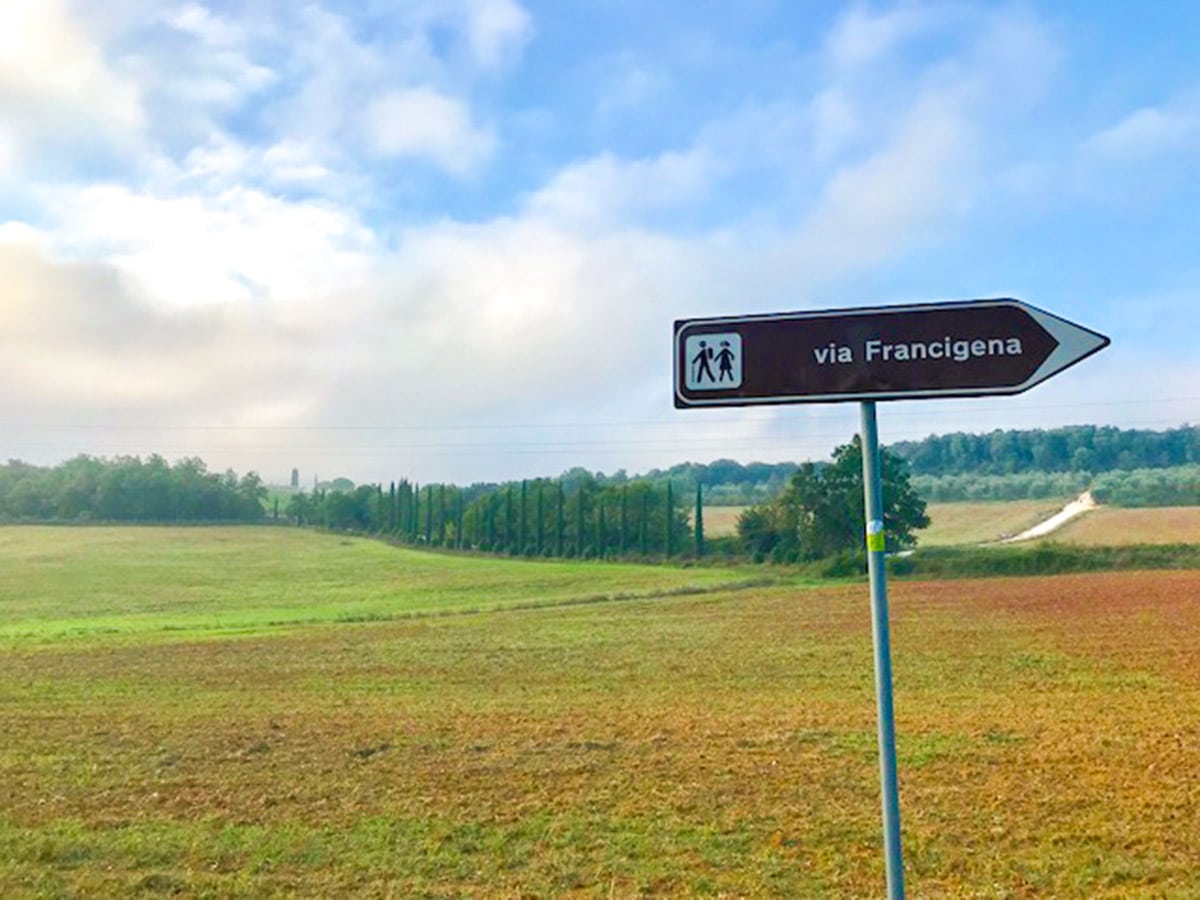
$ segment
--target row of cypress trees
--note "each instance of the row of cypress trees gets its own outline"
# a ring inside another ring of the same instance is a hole
[[[680,502],[670,481],[660,487],[645,480],[603,485],[592,478],[568,480],[564,479],[528,479],[496,486],[477,485],[466,488],[442,483],[419,485],[404,478],[389,485],[362,485],[350,493],[323,491],[292,496],[286,511],[296,523],[380,534],[407,544],[465,549],[519,556],[593,558],[702,556],[705,551],[702,489],[697,486],[690,522],[687,501]]]

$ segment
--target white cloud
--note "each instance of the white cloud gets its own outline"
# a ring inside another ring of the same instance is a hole
[[[374,154],[383,157],[423,157],[451,174],[463,176],[473,171],[490,158],[497,142],[491,132],[472,123],[469,111],[463,102],[425,87],[390,92],[376,98],[367,107],[365,124],[369,145]]]
[[[0,32],[0,131],[10,159],[36,166],[40,154],[94,155],[99,147],[123,148],[135,141],[144,123],[139,87],[110,68],[96,43],[76,24],[62,2],[48,0],[44,2],[12,4],[5,8],[4,25]]]
[[[683,152],[670,152],[651,158],[625,161],[608,154],[569,166],[561,171],[549,182],[531,195],[525,207],[533,216],[546,218],[567,226],[609,226],[623,220],[636,219],[640,214],[693,204],[702,199],[724,166],[704,148],[699,147]]]
[[[247,180],[286,187],[298,185],[315,186],[337,178],[337,174],[328,165],[317,148],[298,140],[285,139],[267,146],[249,146],[223,133],[215,133],[205,145],[198,146],[189,152],[175,176],[183,180],[197,180],[211,187],[227,187]]]
[[[630,160],[609,153],[563,167],[523,201],[515,215],[471,225],[447,223],[403,231],[393,252],[380,245],[350,208],[283,198],[237,184],[239,176],[265,165],[269,157],[320,178],[323,158],[306,143],[280,141],[267,148],[214,138],[155,193],[111,184],[59,196],[56,252],[106,260],[170,321],[190,310],[200,316],[214,300],[225,301],[216,331],[236,349],[250,332],[279,351],[244,363],[236,354],[221,363],[241,376],[180,387],[197,411],[220,406],[212,392],[237,383],[275,385],[266,397],[246,390],[225,398],[230,416],[249,416],[257,409],[309,409],[316,420],[373,421],[385,384],[389,406],[402,421],[536,418],[572,410],[623,418],[632,396],[666,402],[670,363],[663,349],[673,316],[761,310],[766,301],[803,305],[822,280],[880,262],[954,220],[975,189],[977,142],[975,97],[988,83],[961,69],[945,79],[926,79],[908,106],[869,136],[871,153],[839,164],[811,207],[773,226],[677,238],[650,230],[644,221],[657,212],[697,208],[716,183],[767,155],[779,165],[791,155],[805,108],[784,106],[704,127],[689,148]],[[430,88],[387,92],[367,111],[377,152],[427,158],[453,172],[467,172],[484,161],[492,139],[474,126],[464,105]],[[134,358],[115,395],[142,375]],[[302,370],[289,393],[283,372]]]
[[[229,21],[215,14],[210,10],[195,3],[188,3],[178,8],[165,10],[162,14],[163,20],[179,31],[193,34],[204,43],[213,47],[225,47],[236,46],[242,43],[243,32]]]
[[[516,54],[531,37],[533,29],[531,17],[520,5],[512,0],[473,0],[468,4],[466,34],[475,60],[486,69],[492,67]]]
[[[980,10],[957,6],[912,4],[877,13],[858,6],[840,17],[823,46],[824,84],[809,105],[813,159],[821,165],[862,155],[902,128],[913,109],[935,94],[943,96],[957,118],[996,122],[1017,120],[1045,96],[1062,53],[1045,23],[1016,9]]]
[[[830,88],[817,95],[812,104],[813,136],[812,143],[814,156],[818,162],[826,163],[834,159],[853,143],[863,129],[863,122],[852,101],[842,89]]]
[[[385,37],[315,3],[288,7],[265,24],[246,8],[218,13],[197,4],[162,7],[155,25],[176,43],[149,48],[131,18],[112,25],[113,42],[103,47],[55,4],[23,34],[44,34],[36,49],[4,43],[0,79],[23,123],[65,145],[78,107],[93,104],[78,121],[144,140],[138,167],[94,181],[33,182],[25,196],[40,230],[17,221],[0,226],[0,313],[9,327],[0,339],[0,404],[11,410],[59,409],[131,422],[329,425],[334,423],[493,424],[662,419],[668,416],[672,318],[846,302],[836,279],[866,273],[956,229],[980,198],[999,190],[994,141],[1044,92],[1055,58],[1040,24],[1018,14],[908,5],[876,15],[858,6],[840,19],[818,62],[819,83],[762,91],[724,118],[704,122],[681,144],[627,156],[600,148],[566,160],[537,145],[540,180],[503,196],[503,184],[485,186],[506,212],[406,226],[403,209],[365,195],[404,167],[476,177],[504,149],[493,129],[513,123],[471,107],[466,99],[531,40],[533,20],[510,0],[403,3]],[[582,464],[638,468],[691,455],[684,445],[651,450],[635,427],[611,435],[626,442],[607,452],[588,447],[494,463],[392,445],[377,436],[357,435],[358,451],[332,429],[323,474],[384,477],[404,451],[402,474],[470,479]],[[1175,148],[1184,107],[1176,104],[1137,113],[1093,140],[1096,154]],[[714,426],[691,417],[682,433],[714,443],[761,434],[771,416],[728,413]],[[662,88],[652,67],[626,73],[627,110]],[[227,464],[288,471],[287,448],[263,458],[247,447]],[[0,133],[0,160],[19,160],[26,139]],[[382,213],[399,232],[383,238],[369,217]],[[58,66],[66,69],[62,84],[33,83]]]
[[[1145,107],[1131,113],[1119,122],[1094,134],[1084,143],[1084,152],[1093,158],[1129,162],[1140,161],[1180,151],[1193,146],[1200,140],[1200,115],[1195,110],[1154,107]]]
[[[932,7],[906,5],[883,12],[876,13],[860,6],[851,9],[840,18],[826,40],[826,53],[835,67],[845,70],[866,68],[876,63],[914,37],[926,33],[932,23],[941,17]]]
[[[19,408],[43,404],[70,408],[103,407],[194,401],[198,390],[212,387],[222,381],[196,355],[206,347],[210,363],[229,336],[216,316],[165,316],[143,301],[114,267],[91,263],[52,263],[30,241],[0,244],[0,275],[9,287],[0,300],[6,327],[2,368],[3,404]]]
[[[232,187],[213,195],[183,193],[163,196],[139,192],[120,185],[95,185],[79,191],[63,191],[53,205],[61,223],[51,241],[57,252],[79,258],[101,259],[121,267],[156,303],[178,307],[269,298],[285,301],[309,298],[364,282],[378,248],[371,233],[346,211],[315,201],[287,201],[250,188]]]
[[[820,202],[799,233],[795,246],[809,264],[827,275],[886,258],[913,241],[922,239],[924,229],[946,224],[960,214],[971,190],[974,134],[970,124],[955,107],[936,95],[919,104],[892,142],[861,163],[840,169],[829,182]]]
[[[248,17],[224,16],[196,4],[147,9],[142,17],[125,22],[125,31],[113,43],[114,64],[139,84],[149,116],[148,124],[157,149],[175,155],[208,138],[230,116],[245,111],[262,92],[278,85],[282,76],[267,61],[273,36]]]
[[[611,121],[620,116],[636,112],[658,97],[662,96],[670,86],[670,79],[659,65],[639,58],[632,54],[619,54],[610,58],[603,67],[609,82],[595,101],[594,114],[599,121]]]
[[[310,183],[324,180],[332,176],[333,172],[323,163],[314,148],[298,140],[285,139],[266,148],[262,155],[263,177],[267,180],[286,183]]]

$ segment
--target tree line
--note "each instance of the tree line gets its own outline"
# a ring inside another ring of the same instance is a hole
[[[1091,487],[1093,494],[1098,502],[1115,506],[1134,507],[1167,506],[1200,506],[1200,464],[1160,469],[1141,469],[1103,473],[1096,477]]]
[[[361,485],[348,492],[323,490],[296,493],[289,498],[283,512],[294,524],[380,535],[411,545],[463,549],[530,557],[605,558],[698,556],[705,554],[702,489],[698,487],[691,496],[680,496],[670,480],[661,485],[645,480],[603,481],[579,469],[556,479],[542,478],[466,487],[442,483],[420,485],[404,478],[387,485]]]
[[[987,475],[955,474],[940,476],[916,475],[911,478],[913,488],[928,502],[994,501],[1058,499],[1076,495],[1092,486],[1096,478],[1090,473],[1068,472],[1025,472],[1006,475]],[[1120,474],[1113,472],[1100,477]]]
[[[719,459],[710,463],[684,462],[664,470],[654,469],[637,478],[661,485],[669,482],[690,493],[700,485],[704,487],[706,501],[712,505],[748,505],[763,502],[779,495],[798,468],[795,462],[772,463],[754,462],[744,464],[728,459]],[[613,479],[622,479],[625,473],[619,472]]]
[[[1097,474],[1073,472],[1030,472],[1007,475],[976,475],[915,476],[911,479],[914,489],[928,502],[943,502],[1065,498],[1090,489],[1098,501],[1107,505],[1132,507],[1200,505],[1200,464],[1159,468],[1146,468],[1130,470],[1114,470]]]
[[[1011,475],[1033,472],[1098,474],[1109,471],[1173,467],[1200,464],[1200,427],[1186,425],[1164,431],[1157,431],[1086,425],[1044,430],[996,430],[986,434],[955,433],[931,436],[919,441],[905,441],[889,444],[889,450],[908,461],[914,476],[968,475],[973,477]]]
[[[40,467],[12,459],[0,468],[0,518],[7,521],[195,522],[247,522],[263,520],[266,490],[260,477],[253,472],[240,476],[231,470],[221,474],[209,472],[201,459],[187,457],[171,465],[155,454],[145,460],[127,455],[108,460],[82,455],[54,467]]]

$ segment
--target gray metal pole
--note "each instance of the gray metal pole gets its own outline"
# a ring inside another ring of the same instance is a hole
[[[876,693],[878,714],[878,739],[880,762],[882,813],[887,885],[887,897],[891,900],[903,900],[904,891],[891,661],[889,619],[886,578],[881,469],[875,403],[867,400],[861,403],[861,431],[868,562],[872,616]]]

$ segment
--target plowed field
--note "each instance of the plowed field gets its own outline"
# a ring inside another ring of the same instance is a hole
[[[878,896],[882,889],[870,636],[865,586],[817,589],[779,588],[371,623],[293,626],[251,635],[179,636],[169,631],[10,639],[0,660],[0,896],[207,894],[223,896]],[[1173,572],[893,585],[893,618],[903,826],[910,893],[922,897],[1200,896],[1200,572]]]

